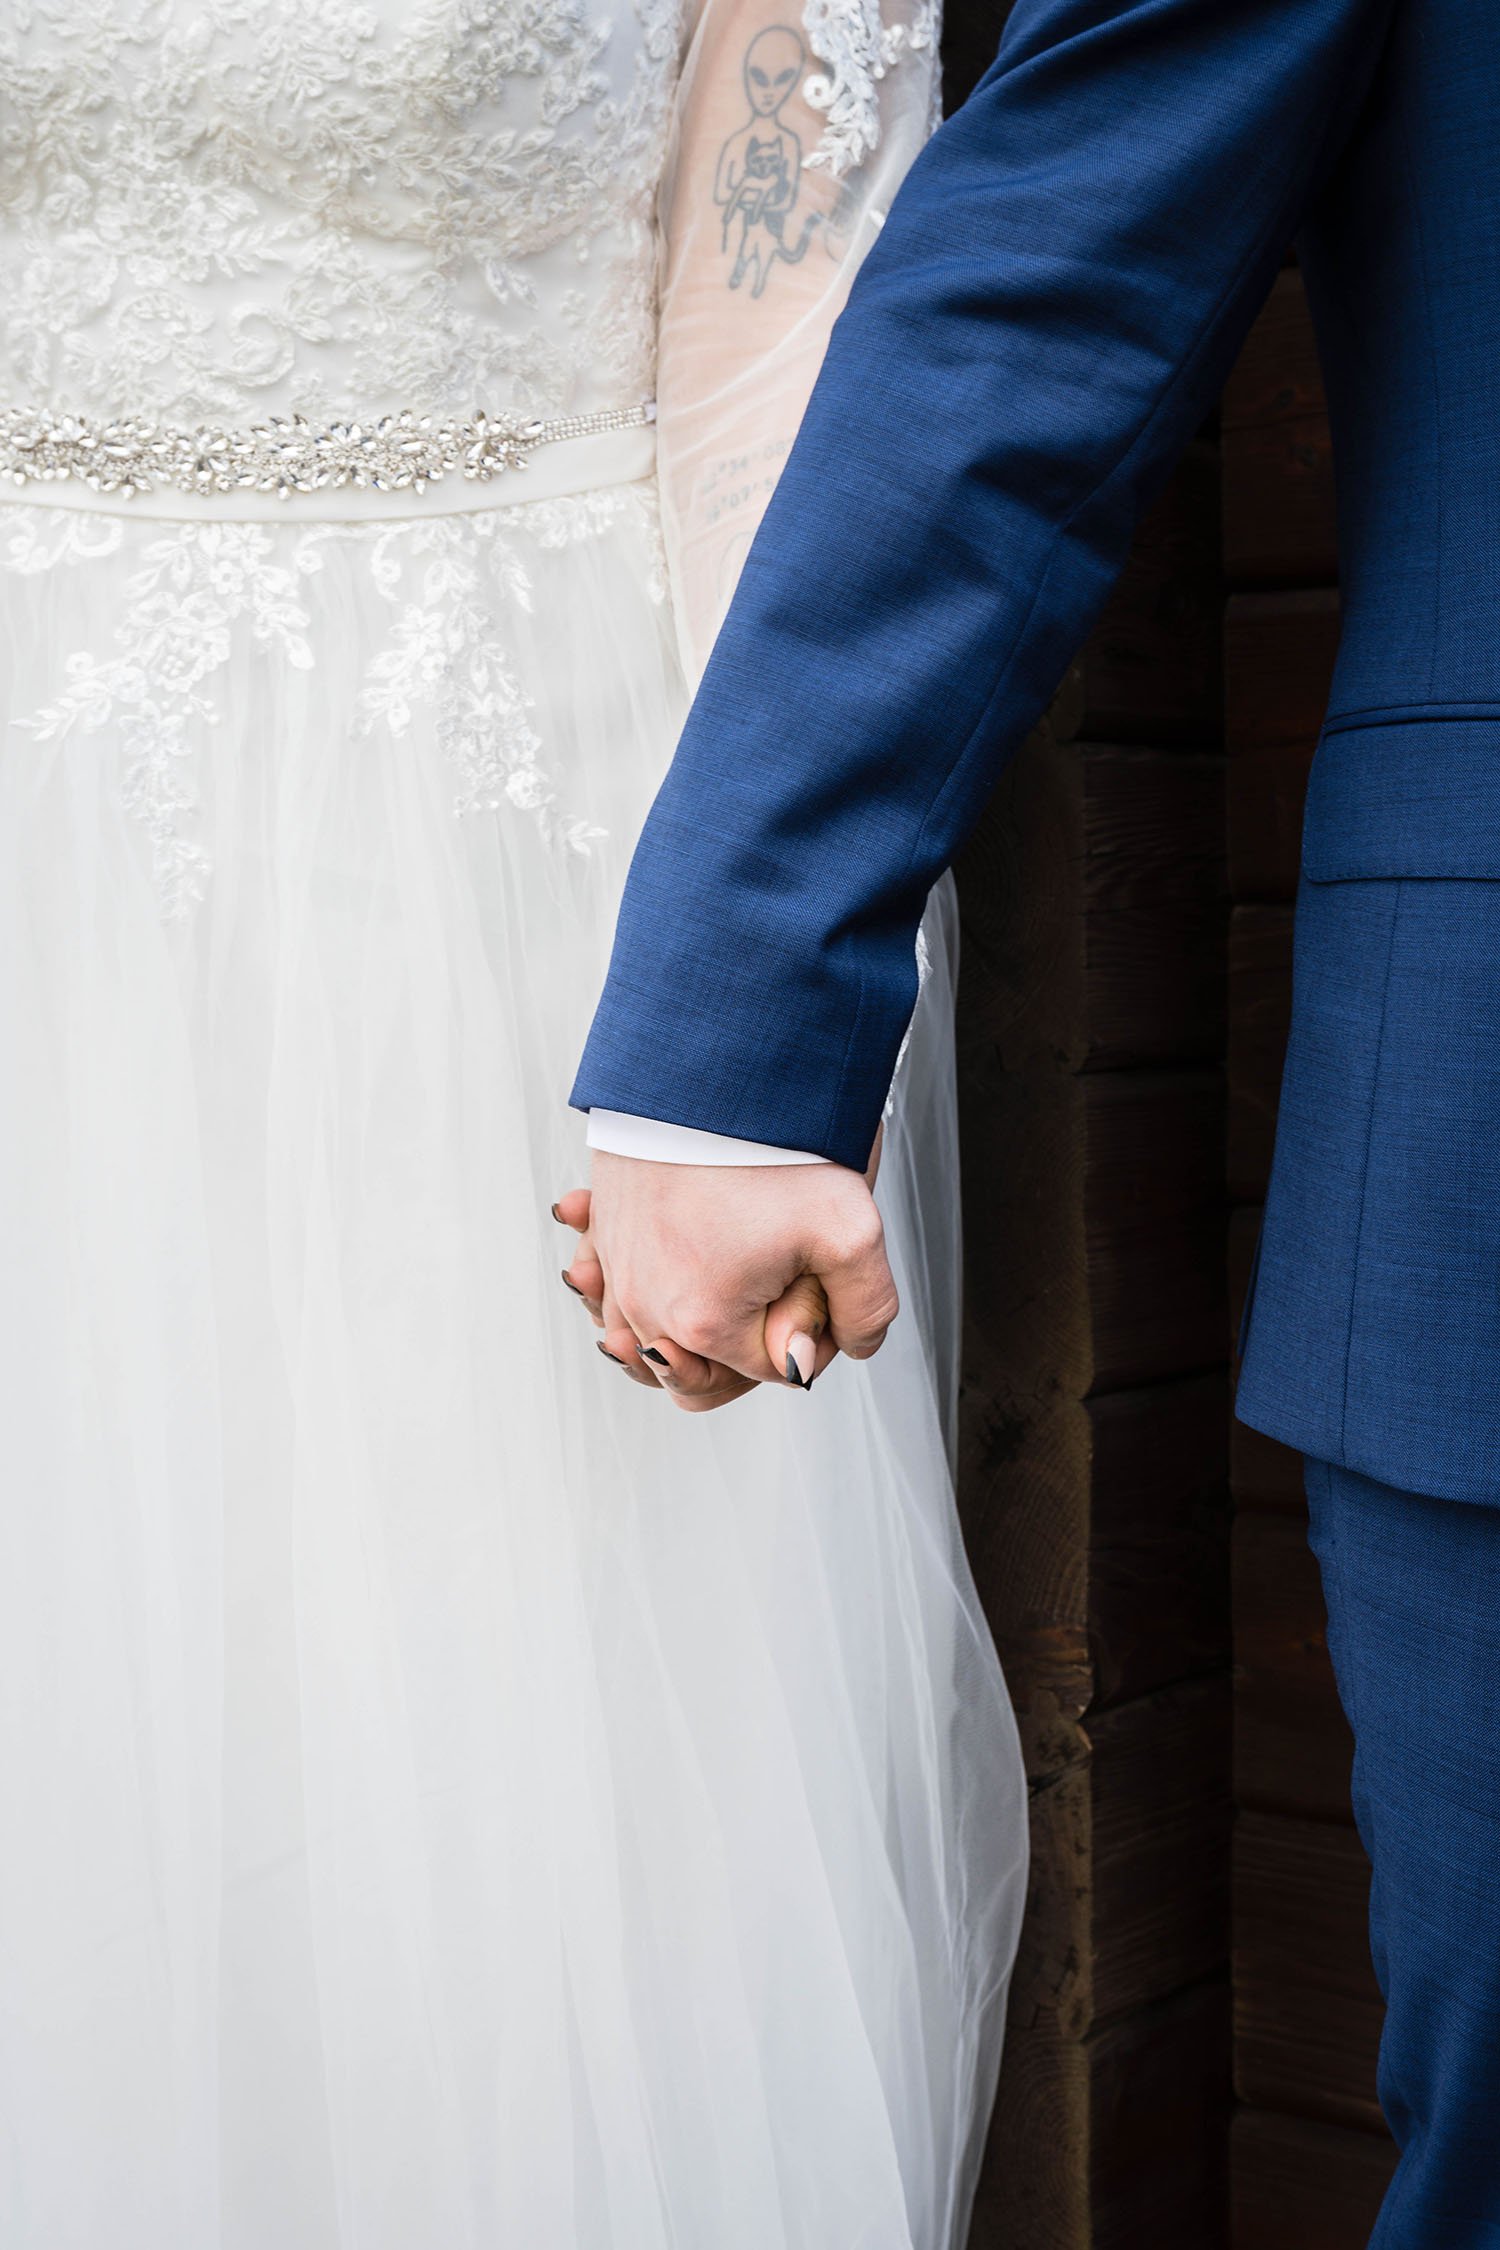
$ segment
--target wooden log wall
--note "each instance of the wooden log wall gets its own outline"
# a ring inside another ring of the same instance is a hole
[[[1039,732],[1023,750],[958,872],[965,930],[959,1028],[969,1289],[961,1492],[975,1565],[1017,1704],[1032,1779],[1034,1872],[998,2109],[972,2242],[976,2250],[1211,2250],[1224,2244],[1229,2083],[1228,1884],[1230,1801],[1227,1328],[1222,1249],[1226,917],[1217,446],[1194,445],[1141,538],[1124,581]]]
[[[1236,2114],[1232,2129],[1232,2250],[1363,2250],[1394,2158],[1375,2099],[1375,2059],[1381,2013],[1365,1932],[1369,1872],[1353,1826],[1347,1790],[1351,1744],[1328,1665],[1319,1574],[1309,1551],[1299,1460],[1237,1426],[1233,1437],[1235,1702],[1234,1982]],[[1291,266],[1281,274],[1227,389],[1222,416],[1229,845],[1231,895],[1228,1157],[1231,1297],[1236,1312],[1244,1290],[1267,1180],[1290,1001],[1292,928],[1303,798],[1339,629],[1332,473],[1325,407],[1301,277]]]
[[[1225,883],[1217,446],[1196,444],[1140,541],[1131,571],[959,868],[965,955],[959,1014],[968,1294],[960,1492],[975,1566],[1018,1707],[1032,1781],[1034,1870],[997,2112],[971,2250],[1222,2250],[1229,2099],[1228,1874],[1230,1760],[1224,1198]],[[993,57],[1009,0],[948,0],[944,45],[945,101],[954,108]]]

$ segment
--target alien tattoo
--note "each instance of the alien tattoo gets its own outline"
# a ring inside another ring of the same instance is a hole
[[[801,144],[798,135],[781,120],[781,111],[801,79],[806,58],[802,38],[787,26],[764,29],[750,44],[744,61],[744,84],[750,111],[747,122],[725,142],[719,157],[714,197],[723,214],[723,248],[734,256],[728,286],[737,290],[751,275],[751,295],[759,299],[777,262],[797,263],[804,255],[820,217],[815,213],[806,214],[796,244],[788,244],[787,227],[800,192]]]

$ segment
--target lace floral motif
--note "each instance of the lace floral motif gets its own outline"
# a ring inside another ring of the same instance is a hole
[[[14,400],[182,419],[252,419],[263,409],[329,418],[403,403],[423,412],[568,412],[649,396],[654,350],[652,209],[675,86],[680,0],[632,0],[616,16],[581,0],[32,0],[0,28],[0,212],[6,381]]]
[[[534,590],[524,548],[556,549],[596,536],[625,517],[650,513],[654,544],[654,509],[641,490],[626,487],[465,518],[444,517],[390,526],[373,541],[371,572],[375,586],[394,613],[391,644],[375,661],[359,702],[359,724],[366,733],[381,725],[395,735],[407,731],[417,704],[434,706],[437,737],[458,782],[455,811],[461,815],[497,812],[510,807],[534,814],[545,841],[584,855],[605,830],[560,807],[555,786],[540,762],[542,743],[530,720],[532,705],[495,623],[507,606],[530,613]],[[659,568],[648,590],[656,601],[665,599],[664,573]]]
[[[804,91],[810,104],[825,114],[827,121],[817,147],[806,159],[807,168],[822,168],[842,178],[878,146],[880,131],[878,82],[906,55],[935,54],[941,25],[941,0],[914,0],[905,19],[886,20],[881,0],[804,0],[803,20],[811,50],[825,68],[806,82]],[[934,104],[940,95],[940,76],[934,71]]]
[[[270,532],[255,523],[175,525],[144,547],[140,568],[130,574],[109,657],[81,650],[66,658],[66,686],[51,704],[14,722],[43,742],[112,725],[122,742],[121,793],[126,810],[144,826],[150,841],[152,875],[164,918],[182,919],[203,896],[211,862],[192,832],[199,799],[192,755],[198,734],[224,716],[208,685],[229,664],[235,629],[247,620],[254,638],[276,648],[285,662],[304,671],[314,663],[297,578],[318,566],[317,552],[300,544],[292,565],[277,560]],[[16,510],[4,558],[7,567],[28,574],[71,560],[87,560],[119,547],[125,528],[117,519],[62,516]]]
[[[643,551],[656,553],[655,505],[646,489],[626,488],[429,521],[402,520],[376,531],[353,524],[312,524],[293,530],[256,523],[195,521],[165,525],[145,540],[115,615],[112,651],[78,650],[65,657],[62,689],[46,706],[14,721],[41,743],[110,728],[121,742],[120,800],[149,838],[152,879],[164,919],[184,919],[205,894],[212,863],[199,838],[198,751],[230,714],[225,693],[231,664],[256,642],[296,672],[313,669],[318,648],[303,590],[337,540],[369,569],[369,615],[387,622],[385,643],[369,662],[353,713],[358,732],[402,736],[424,708],[456,779],[455,809],[463,815],[519,810],[533,817],[548,844],[585,855],[604,830],[561,806],[506,632],[507,615],[533,609],[531,556],[604,535],[626,521],[644,533]],[[119,552],[127,531],[121,517],[28,507],[5,511],[0,566],[25,577]],[[646,586],[655,601],[666,597],[659,564]]]

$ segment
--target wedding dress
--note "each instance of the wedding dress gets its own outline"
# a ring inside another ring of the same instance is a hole
[[[950,900],[934,902],[927,984],[892,1101],[881,1190],[905,1312],[877,1361],[694,1419],[617,1376],[557,1276],[570,1242],[546,1211],[584,1172],[582,1121],[564,1107],[631,847],[850,271],[929,119],[934,26],[866,0],[810,0],[797,28],[756,0],[528,0],[0,0],[0,467],[0,1024],[0,2240],[7,2250],[957,2250],[971,2196],[1025,1876],[1025,1800],[1008,1702],[960,1548],[949,1474],[957,1317]],[[769,25],[795,91],[757,81],[748,48]]]

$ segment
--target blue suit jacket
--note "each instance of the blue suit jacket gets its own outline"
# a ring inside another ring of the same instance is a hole
[[[1060,677],[1124,558],[1135,523],[1216,394],[1294,233],[1299,232],[1330,393],[1339,481],[1344,636],[1307,819],[1294,1029],[1241,1398],[1246,1418],[1320,1456],[1429,1493],[1500,1499],[1500,11],[1485,0],[1018,0],[994,69],[917,162],[858,281],[637,855],[575,1100],[865,1162],[914,993],[913,934],[925,898]]]

